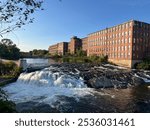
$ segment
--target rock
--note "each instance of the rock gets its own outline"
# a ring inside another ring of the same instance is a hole
[[[110,79],[109,79],[105,77],[98,77],[100,78],[96,78],[90,79],[88,83],[90,84],[92,88],[97,88],[95,89],[102,88],[112,88],[113,86],[113,85]]]
[[[143,84],[145,84],[144,80],[140,78],[136,77],[132,77],[133,82],[134,86],[139,86]]]

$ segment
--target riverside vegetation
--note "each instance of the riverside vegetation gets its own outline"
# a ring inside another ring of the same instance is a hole
[[[105,55],[99,56],[94,55],[87,57],[87,56],[86,52],[81,50],[82,49],[80,49],[76,51],[76,54],[72,54],[68,53],[63,56],[61,56],[57,54],[56,54],[53,56],[50,57],[56,60],[61,62],[74,63],[97,63],[108,62],[108,58],[107,54],[105,57]]]
[[[6,63],[0,62],[0,87],[1,87],[9,83],[16,81],[21,71],[21,67],[20,69],[16,64],[12,62],[8,62]],[[7,100],[7,97],[0,88],[0,112],[15,112],[15,104],[10,101]]]
[[[150,59],[144,59],[143,61],[135,65],[136,70],[137,69],[150,70]]]
[[[87,57],[87,56],[86,52],[85,52],[80,49],[76,51],[76,54],[72,54],[68,53],[63,56],[61,56],[57,54],[56,54],[52,56],[53,55],[49,56],[57,61],[61,62],[74,63],[98,63],[96,64],[103,63],[107,63],[115,65],[117,65],[113,63],[108,61],[108,56],[106,55],[102,55],[100,56],[94,55]],[[144,60],[139,63],[135,64],[134,68],[140,70],[150,70],[150,58],[145,58]]]

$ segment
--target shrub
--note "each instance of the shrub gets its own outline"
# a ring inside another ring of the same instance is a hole
[[[146,62],[140,62],[142,63],[138,63],[136,66],[137,70],[138,69],[150,70],[150,63]]]
[[[19,68],[14,62],[10,62],[2,63],[1,61],[0,66],[0,76],[15,76],[13,77],[17,76],[19,76],[17,75],[21,72],[21,68]]]

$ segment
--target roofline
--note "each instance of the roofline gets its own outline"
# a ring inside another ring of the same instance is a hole
[[[131,19],[133,20],[130,20],[126,22],[120,23],[122,24],[114,25],[114,26],[103,29],[96,31],[92,33],[87,34],[90,35],[96,33],[100,31],[104,31],[104,30],[112,28],[117,26],[122,25],[129,22],[139,22],[143,23],[148,24],[150,25],[150,23],[142,22],[144,21],[135,20]]]

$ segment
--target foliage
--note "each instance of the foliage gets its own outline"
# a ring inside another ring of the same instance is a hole
[[[0,3],[0,21],[1,25],[0,36],[2,36],[7,33],[12,31],[18,28],[20,28],[24,25],[29,24],[27,23],[32,23],[34,19],[31,17],[31,13],[32,14],[39,9],[42,9],[41,6],[43,2],[42,0],[1,0]]]
[[[49,57],[50,55],[47,50],[43,50],[39,49],[41,50],[34,49],[33,51],[27,52],[20,52],[20,57],[23,58],[36,58],[40,57],[44,58],[45,57]]]
[[[14,77],[18,76],[21,70],[14,62],[5,62],[7,63],[0,62],[0,76],[5,78],[6,77],[10,76]]]
[[[86,56],[86,52],[81,49],[78,49],[76,52],[76,56],[80,57],[85,56]]]
[[[15,104],[10,101],[4,101],[0,99],[0,113],[9,113],[16,112],[15,108]]]
[[[33,55],[29,52],[20,52],[20,58],[31,58],[32,56]]]
[[[136,69],[139,69],[150,70],[150,61],[144,61],[140,63],[139,62],[136,66]]]
[[[135,64],[135,68],[138,69],[150,70],[150,58],[144,58],[142,62]]]
[[[20,49],[16,47],[16,44],[12,44],[14,43],[9,39],[2,39],[0,43],[0,58],[9,59],[14,60],[19,59],[20,55]]]
[[[47,50],[43,50],[39,49],[41,50],[33,49],[35,50],[28,52],[30,53],[32,57],[43,57],[48,54],[48,51]]]
[[[62,59],[63,62],[80,63],[98,63],[107,62],[108,60],[108,56],[101,56],[101,57],[93,55],[94,56],[89,57],[85,56],[79,56],[81,57],[77,56],[79,57],[75,56],[64,56]]]

